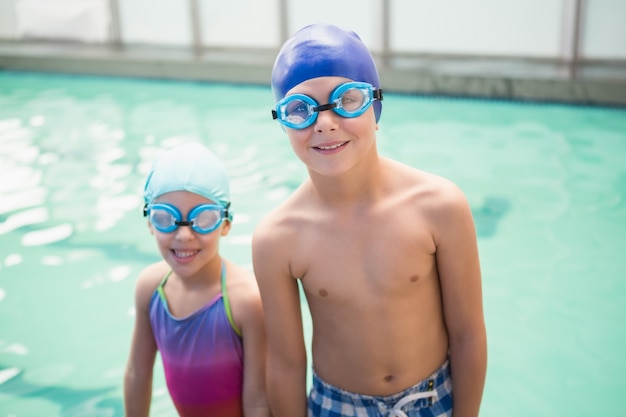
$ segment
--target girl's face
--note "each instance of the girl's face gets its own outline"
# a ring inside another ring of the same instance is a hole
[[[370,106],[362,115],[352,118],[343,117],[331,110],[320,111],[314,123],[303,129],[297,129],[285,128],[293,149],[297,156],[308,168],[310,172],[315,172],[324,176],[336,176],[348,171],[359,163],[370,151],[375,143],[375,135],[378,128],[375,118],[374,107]],[[353,80],[342,77],[319,77],[302,82],[289,91],[286,95],[301,94],[311,97],[321,105],[328,103],[330,95],[337,86]]]
[[[194,276],[216,262],[221,262],[219,255],[219,243],[221,236],[227,236],[231,226],[229,221],[225,219],[215,230],[205,234],[196,232],[189,225],[181,225],[171,232],[161,232],[148,221],[151,232],[155,237],[162,257],[177,275],[183,278]],[[167,204],[176,208],[182,216],[182,221],[189,221],[188,214],[196,207],[203,204],[216,204],[202,196],[186,191],[176,191],[160,195],[153,203]]]

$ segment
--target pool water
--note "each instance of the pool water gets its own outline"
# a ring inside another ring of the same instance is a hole
[[[141,191],[147,171],[157,151],[186,141],[202,141],[224,160],[230,174],[235,221],[231,234],[223,240],[222,255],[251,268],[250,241],[255,225],[269,210],[292,192],[306,175],[279,126],[269,117],[272,99],[269,87],[0,72],[0,417],[45,416],[123,416],[122,381],[133,322],[134,279],[144,266],[159,259],[157,248],[141,215]],[[421,97],[386,94],[378,139],[381,154],[452,179],[465,191],[473,210],[479,238],[489,350],[489,364],[481,416],[592,416],[617,413],[626,409],[626,324],[626,110],[616,109]],[[156,362],[152,416],[176,416],[164,383],[160,362]],[[308,338],[311,324],[305,315]]]

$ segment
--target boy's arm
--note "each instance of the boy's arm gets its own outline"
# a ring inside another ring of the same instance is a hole
[[[126,368],[124,382],[124,399],[125,417],[145,417],[149,416],[152,392],[153,369],[157,350],[152,331],[148,311],[148,307],[151,296],[156,286],[150,283],[146,276],[144,271],[137,281],[135,296],[135,324],[133,332],[130,352]]]
[[[265,375],[267,350],[264,317],[259,293],[255,281],[253,283],[254,288],[246,288],[242,293],[242,303],[238,303],[239,310],[234,315],[241,330],[242,335],[244,356],[243,367],[243,408],[245,417],[267,417],[271,415],[267,399]],[[237,313],[239,313],[240,320],[237,320]],[[237,300],[232,300],[234,305]]]
[[[307,405],[306,392],[306,352],[304,342],[299,292],[297,280],[290,275],[288,262],[286,258],[289,252],[288,245],[275,234],[269,239],[269,233],[265,235],[258,227],[252,244],[254,269],[261,295],[265,318],[268,345],[267,368],[267,390],[272,414],[276,417],[305,417]]]
[[[483,312],[481,276],[477,241],[475,229],[470,208],[463,194],[455,187],[446,192],[445,200],[436,216],[436,225],[437,261],[442,291],[444,317],[448,331],[450,347],[451,375],[453,390],[453,417],[478,416],[486,377],[487,355],[486,333]]]

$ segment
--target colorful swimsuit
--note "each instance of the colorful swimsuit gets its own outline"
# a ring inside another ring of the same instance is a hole
[[[169,311],[163,288],[172,271],[164,277],[151,299],[149,313],[153,332],[163,363],[167,385],[174,404],[181,417],[211,416],[218,417],[243,416],[242,405],[243,373],[243,348],[240,333],[233,322],[226,290],[226,271],[222,264],[221,286],[223,292],[205,306],[187,317],[180,319],[173,317]]]

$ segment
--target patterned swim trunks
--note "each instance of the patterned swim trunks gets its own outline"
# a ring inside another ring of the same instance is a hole
[[[402,392],[389,396],[371,396],[352,393],[333,386],[321,380],[317,375],[313,372],[313,382],[308,401],[308,417],[452,417],[452,385],[449,367],[449,360],[446,360],[442,366],[427,378]]]

